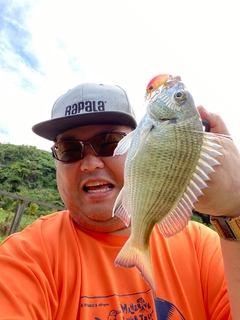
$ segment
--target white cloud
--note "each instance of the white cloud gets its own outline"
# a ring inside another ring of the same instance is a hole
[[[238,76],[240,69],[239,62],[240,51],[237,40],[240,26],[236,1],[192,1],[188,0],[160,1],[125,0],[119,1],[114,0],[64,1],[49,0],[28,1],[9,1],[5,11],[5,23],[11,23],[21,31],[18,41],[13,41],[8,30],[1,28],[0,57],[2,61],[0,73],[0,94],[3,105],[0,126],[9,131],[9,139],[15,143],[33,144],[43,148],[49,148],[49,143],[33,134],[31,130],[32,124],[49,119],[52,105],[59,96],[70,88],[82,82],[98,82],[117,83],[126,89],[134,105],[139,120],[144,113],[143,100],[145,87],[151,78],[160,73],[179,74],[191,91],[197,104],[202,104],[211,111],[218,113],[223,117],[240,147],[240,139],[238,135],[238,119],[240,115],[238,96]]]

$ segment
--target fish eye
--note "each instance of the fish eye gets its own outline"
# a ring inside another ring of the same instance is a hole
[[[152,84],[151,87],[150,85],[148,89],[150,90],[154,89],[153,88]]]
[[[174,94],[175,101],[176,100],[177,101],[181,101],[186,100],[186,92],[182,90],[178,91]]]

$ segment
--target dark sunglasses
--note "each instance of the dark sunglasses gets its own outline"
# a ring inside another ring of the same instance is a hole
[[[65,163],[69,163],[77,161],[83,159],[84,155],[84,149],[87,144],[94,152],[98,156],[106,157],[113,156],[114,151],[118,143],[126,134],[121,132],[109,132],[107,133],[103,133],[99,135],[95,136],[88,140],[83,141],[79,140],[62,141],[55,143],[52,147],[52,154],[54,158]]]

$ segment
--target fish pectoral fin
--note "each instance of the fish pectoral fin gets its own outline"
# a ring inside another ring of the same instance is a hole
[[[122,220],[127,227],[130,225],[131,220],[131,216],[127,211],[124,206],[122,202],[123,194],[123,192],[124,188],[122,188],[117,198],[116,199],[113,209],[112,213],[112,217],[116,216]]]
[[[142,145],[144,144],[149,134],[154,127],[151,123],[147,122],[143,124],[142,129],[140,132],[138,147],[136,148],[135,152],[132,156],[132,160],[134,159]]]
[[[154,124],[153,126],[152,122],[146,121],[143,123],[142,130],[140,132],[140,138],[139,145],[140,145],[144,144],[149,134],[152,130],[154,128]]]
[[[121,250],[116,258],[115,263],[116,267],[123,267],[128,268],[136,266],[142,275],[146,282],[147,282],[154,292],[156,291],[155,286],[153,271],[151,259],[150,249],[149,245],[147,246],[143,249],[137,247],[132,244],[132,240],[131,237],[130,237],[125,244]]]
[[[127,134],[124,138],[120,140],[116,148],[115,148],[113,156],[120,155],[124,154],[125,153],[129,150],[132,140],[134,132],[135,131],[131,131],[131,132]]]

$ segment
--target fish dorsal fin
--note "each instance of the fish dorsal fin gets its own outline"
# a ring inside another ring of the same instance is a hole
[[[158,224],[160,231],[165,237],[169,237],[182,231],[186,226],[192,215],[192,211],[194,208],[194,203],[198,201],[198,196],[203,195],[202,189],[208,188],[206,181],[211,180],[208,175],[208,174],[216,171],[212,167],[221,164],[214,158],[223,154],[216,150],[221,147],[221,146],[213,141],[214,140],[213,135],[209,135],[205,132],[199,160],[195,170],[189,183],[180,201],[165,218]]]
[[[129,150],[132,140],[134,132],[135,131],[131,131],[131,132],[127,134],[124,138],[120,140],[116,148],[115,148],[113,156],[120,155],[124,154],[125,153]]]
[[[123,197],[124,187],[123,187],[120,192],[117,198],[116,199],[113,209],[112,213],[112,217],[116,216],[122,220],[127,227],[130,225],[131,217],[128,213],[124,206],[122,202]]]
[[[192,215],[193,205],[192,201],[185,192],[183,197],[175,209],[173,209],[169,215],[162,221],[158,224],[161,233],[166,237],[170,237],[178,233],[184,229],[188,223],[189,220]]]

